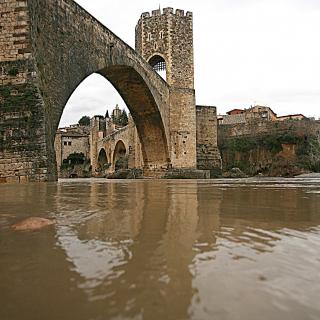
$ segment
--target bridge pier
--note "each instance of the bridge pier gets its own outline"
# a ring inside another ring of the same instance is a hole
[[[196,120],[195,97],[195,91],[192,89],[170,88],[170,151],[171,167],[173,168],[196,169],[197,164],[196,153]]]

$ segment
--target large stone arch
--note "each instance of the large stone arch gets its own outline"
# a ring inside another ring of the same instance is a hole
[[[73,1],[69,0],[30,0],[23,2],[9,0],[5,3],[14,22],[12,33],[21,48],[15,58],[0,64],[7,76],[17,79],[14,89],[17,95],[28,98],[28,105],[22,101],[12,107],[12,112],[20,112],[19,117],[25,117],[24,122],[20,123],[6,135],[7,141],[12,140],[5,147],[7,156],[12,157],[16,154],[18,141],[15,137],[15,129],[26,133],[19,147],[20,157],[23,153],[23,159],[14,159],[18,166],[13,166],[13,174],[27,176],[29,180],[55,180],[57,176],[54,147],[54,137],[64,108],[71,94],[85,78],[94,73],[99,73],[111,82],[127,104],[138,130],[145,165],[149,168],[163,168],[170,163],[169,148],[170,140],[169,115],[169,87],[144,59],[139,56],[135,51]],[[13,75],[9,70],[17,70],[17,74]],[[8,38],[8,45],[12,41]],[[9,25],[4,27],[10,29]]]

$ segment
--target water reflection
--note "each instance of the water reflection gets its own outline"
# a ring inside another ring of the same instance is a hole
[[[6,293],[2,298],[6,306],[0,313],[0,318],[20,319],[22,314],[32,315],[31,319],[70,319],[70,313],[76,319],[214,319],[314,319],[320,317],[320,307],[317,301],[320,294],[319,254],[320,250],[320,187],[313,182],[283,187],[284,183],[265,182],[251,184],[202,181],[122,181],[86,180],[66,181],[56,184],[0,187],[4,196],[1,200],[0,223],[4,231],[0,241],[0,291]],[[21,217],[33,215],[55,217],[58,222],[55,229],[29,234],[15,234],[7,227]],[[48,314],[45,302],[55,298],[59,303],[58,309]],[[18,302],[23,313],[14,309],[12,300]],[[20,200],[14,202],[17,194]],[[15,279],[13,286],[10,280]]]
[[[85,288],[91,299],[107,308],[108,316],[118,316],[131,318],[137,316],[148,318],[161,319],[165,318],[180,319],[186,319],[188,310],[194,290],[192,286],[192,276],[189,269],[189,265],[194,257],[195,253],[191,248],[197,237],[197,224],[198,220],[196,183],[186,186],[177,186],[173,184],[163,184],[138,182],[118,185],[93,184],[89,186],[90,190],[90,215],[86,214],[89,220],[83,225],[83,219],[75,218],[72,213],[69,218],[64,213],[59,220],[57,231],[58,240],[68,257],[75,264],[75,269],[86,281],[79,286]],[[70,212],[67,201],[58,201],[58,212]],[[177,305],[169,312],[172,301],[178,301]],[[102,207],[101,200],[104,204],[104,211],[98,209]],[[100,195],[111,195],[101,199]],[[74,219],[81,225],[75,226]],[[63,195],[57,198],[62,199]]]

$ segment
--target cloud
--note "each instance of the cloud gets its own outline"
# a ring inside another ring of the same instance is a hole
[[[67,103],[60,122],[60,126],[66,126],[70,124],[77,123],[81,116],[86,115],[91,117],[95,115],[105,115],[107,109],[109,112],[118,104],[125,108],[125,104],[121,97],[111,83],[99,74],[92,74],[81,83],[72,95]]]

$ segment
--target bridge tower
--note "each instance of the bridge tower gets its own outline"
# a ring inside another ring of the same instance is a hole
[[[186,13],[182,10],[177,9],[174,13],[173,8],[164,8],[163,11],[159,10],[154,10],[151,14],[148,12],[142,14],[136,26],[136,51],[158,72],[165,71],[166,75],[166,81],[170,88],[170,98],[168,114],[170,126],[170,162],[173,167],[182,168],[196,168],[196,115],[194,81],[193,33],[193,19],[191,11]]]

